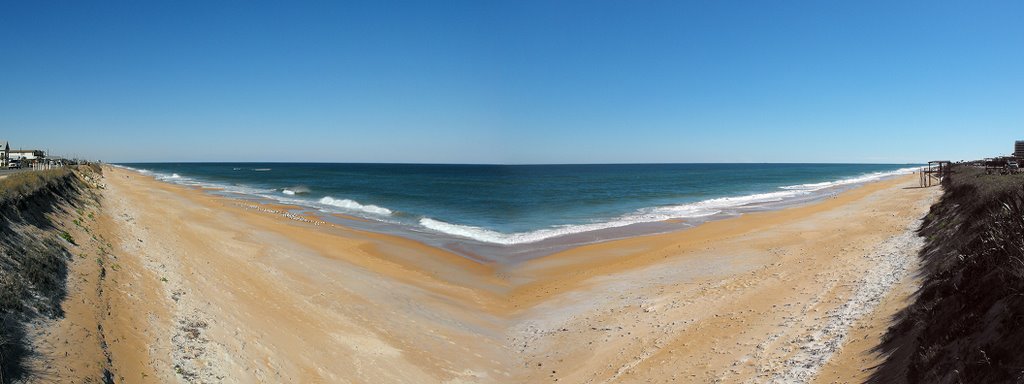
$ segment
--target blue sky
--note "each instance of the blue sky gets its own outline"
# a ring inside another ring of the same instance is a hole
[[[487,163],[718,162],[917,162],[935,159],[969,159],[1010,153],[1013,139],[1024,139],[1024,1],[865,1],[515,1],[373,2],[111,1],[1,1],[0,6],[0,137],[19,147],[40,147],[56,153],[113,161],[302,161]]]

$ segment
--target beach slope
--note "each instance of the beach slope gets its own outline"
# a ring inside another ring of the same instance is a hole
[[[879,358],[869,351],[916,282],[912,278],[921,242],[913,232],[940,190],[915,188],[916,175],[861,186],[825,200],[782,210],[747,214],[681,231],[591,244],[518,264],[482,264],[399,237],[363,232],[287,213],[287,208],[215,196],[201,190],[163,183],[131,171],[107,167],[101,216],[90,229],[109,242],[111,258],[105,271],[102,301],[109,312],[100,321],[113,374],[131,382],[542,382],[747,381],[758,382],[852,382],[862,380]],[[77,260],[71,272],[91,273]]]

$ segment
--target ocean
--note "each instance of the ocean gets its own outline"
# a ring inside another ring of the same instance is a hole
[[[131,163],[118,165],[149,174],[166,182],[219,189],[218,194],[302,206],[305,212],[321,213],[325,219],[367,230],[398,234],[452,250],[472,258],[492,261],[536,256],[577,244],[682,228],[751,211],[774,209],[824,198],[864,183],[911,172],[918,166],[893,164],[620,164],[598,165],[481,165],[273,163]],[[330,214],[342,214],[367,220],[348,220]]]

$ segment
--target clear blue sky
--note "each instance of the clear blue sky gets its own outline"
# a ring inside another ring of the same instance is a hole
[[[42,1],[0,1],[0,137],[19,147],[49,148],[52,152],[115,161],[292,161],[505,163],[682,162],[917,162],[935,159],[968,159],[1010,153],[1013,139],[1024,139],[1024,1],[943,1],[463,1],[356,2],[113,1]]]

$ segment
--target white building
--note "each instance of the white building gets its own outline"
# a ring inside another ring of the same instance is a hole
[[[30,162],[43,159],[45,156],[43,150],[9,150],[8,148],[7,152],[9,161],[30,161]]]
[[[7,141],[0,140],[0,167],[7,167],[9,159],[9,145]]]

